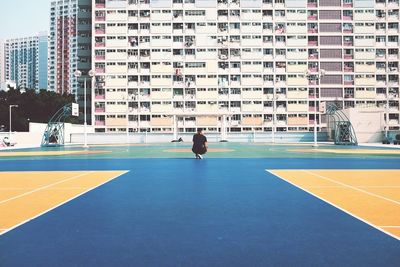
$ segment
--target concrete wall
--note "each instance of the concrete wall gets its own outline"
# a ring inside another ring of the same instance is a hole
[[[29,132],[13,132],[11,135],[11,142],[16,143],[15,148],[38,147],[41,145],[42,138],[47,125],[42,123],[29,123]],[[65,125],[65,144],[71,143],[71,134],[82,134],[83,137],[84,127],[81,125],[75,125],[67,123]],[[0,141],[2,141],[4,137],[9,136],[9,132],[0,133]],[[94,133],[94,128],[88,125],[87,130],[88,133]]]
[[[351,122],[353,126],[356,133],[357,139],[359,143],[367,143],[382,142],[382,132],[384,129],[385,122],[384,121],[384,110],[379,108],[373,109],[369,109],[352,108],[344,110],[344,112]]]

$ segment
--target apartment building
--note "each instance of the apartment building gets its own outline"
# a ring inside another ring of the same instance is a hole
[[[6,40],[4,46],[4,77],[5,81],[15,82],[17,88],[26,89],[33,89],[38,90],[43,89],[47,89],[47,52],[48,54],[47,45],[48,37],[46,32],[42,32],[35,36],[29,37],[10,39]]]
[[[49,61],[49,74],[48,85],[50,89],[61,94],[65,93],[75,95],[81,109],[83,108],[84,90],[83,91],[85,79],[89,79],[88,72],[91,68],[91,27],[92,5],[91,0],[56,0],[51,2],[50,19]],[[90,102],[88,102],[88,120],[90,124],[91,119],[90,111],[91,109]],[[88,82],[88,98],[91,99],[91,83]],[[82,76],[78,78],[74,76],[76,70],[82,71]]]
[[[4,41],[0,39],[0,84],[5,83],[5,51],[4,52],[5,45]]]
[[[93,116],[96,132],[172,132],[176,126],[179,132],[194,132],[196,127],[203,127],[209,132],[220,132],[223,128],[230,132],[312,132],[317,124],[317,131],[325,131],[327,119],[321,108],[326,103],[334,103],[340,107],[383,108],[387,111],[386,120],[390,129],[399,130],[399,0],[124,0],[93,0],[93,60],[92,65],[96,72],[93,100]]]

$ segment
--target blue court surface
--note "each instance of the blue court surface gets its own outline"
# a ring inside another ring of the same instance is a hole
[[[34,159],[14,159],[0,160],[0,172],[39,171],[123,170],[128,172],[113,180],[0,236],[0,266],[400,266],[400,243],[398,239],[386,234],[271,174],[265,170],[294,169],[400,169],[400,157],[333,157],[319,158],[303,156],[294,158],[270,157],[244,158],[214,157],[198,160],[182,155],[181,157],[165,158],[115,158],[63,156]]]

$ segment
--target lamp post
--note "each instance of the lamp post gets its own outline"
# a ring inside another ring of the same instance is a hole
[[[87,79],[85,76],[84,81],[84,145],[82,145],[86,148],[88,148],[87,141]],[[74,73],[74,75],[77,79],[82,76],[82,72],[78,70],[77,69]],[[93,76],[94,78],[95,72],[92,70],[91,69],[88,73],[89,76],[92,83]]]
[[[11,140],[12,126],[12,108],[16,107],[15,108],[19,107],[17,106],[19,105],[9,105],[9,140]]]
[[[318,126],[317,121],[317,91],[315,87],[314,90],[314,106],[315,110],[314,117],[314,138],[313,147],[318,147],[318,143],[317,134],[318,134],[317,129]],[[320,69],[316,75],[318,81],[318,85],[320,85],[321,78],[324,77],[325,73],[325,71],[324,69]],[[305,75],[308,79],[311,75],[313,75],[308,69],[305,74]]]

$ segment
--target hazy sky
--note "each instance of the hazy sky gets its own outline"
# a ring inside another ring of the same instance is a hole
[[[6,39],[12,37],[21,37],[34,35],[38,32],[43,31],[48,31],[49,25],[49,13],[51,0],[0,0],[0,39]]]

